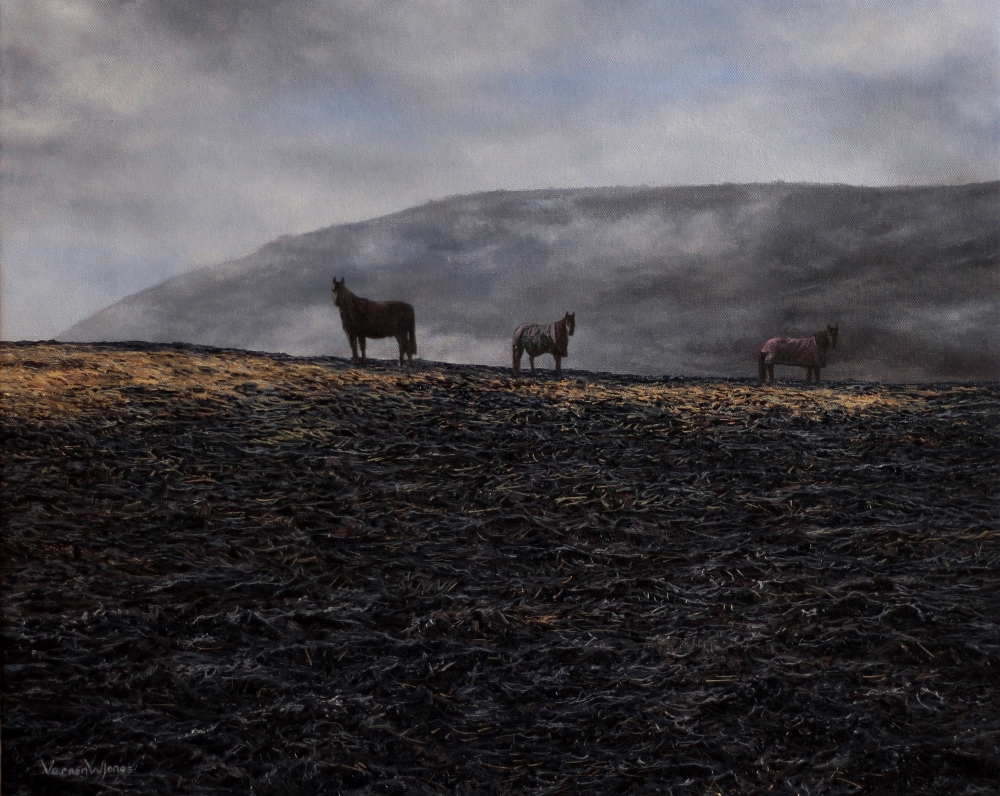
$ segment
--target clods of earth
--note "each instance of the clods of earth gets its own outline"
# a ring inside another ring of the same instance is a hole
[[[568,371],[515,378],[504,369],[422,363],[410,367],[167,345],[0,344],[2,402],[3,789],[7,793],[359,793],[988,794],[1000,784],[1000,385],[825,384],[814,388],[792,378],[763,389],[747,380],[649,379]]]

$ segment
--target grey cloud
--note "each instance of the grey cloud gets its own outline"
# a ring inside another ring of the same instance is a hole
[[[941,72],[930,78],[919,79],[908,75],[861,81],[844,80],[823,89],[810,82],[802,88],[803,101],[821,121],[817,131],[857,152],[860,157],[877,157],[885,174],[893,181],[903,183],[962,182],[995,175],[1000,164],[1000,151],[997,147],[1000,119],[996,107],[983,113],[982,96],[1000,96],[997,65],[961,60],[943,65]]]
[[[18,252],[57,229],[89,229],[150,285],[165,277],[163,261],[142,252],[177,250],[182,258],[170,271],[238,256],[276,236],[396,211],[428,199],[485,189],[790,180],[884,183],[984,180],[999,177],[996,15],[991,3],[742,4],[700,2],[416,4],[377,2],[120,0],[116,2],[11,0],[3,10],[3,229],[14,230]],[[19,274],[56,267],[55,259],[13,260],[7,256],[5,297],[17,296]],[[85,258],[80,259],[79,280],[90,279]]]

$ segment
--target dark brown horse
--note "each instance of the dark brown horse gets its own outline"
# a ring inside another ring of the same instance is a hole
[[[528,354],[532,374],[535,372],[534,358],[543,354],[550,353],[554,356],[556,373],[561,373],[561,359],[568,356],[568,338],[575,332],[575,315],[567,312],[563,319],[548,325],[536,324],[521,324],[515,331],[512,344],[513,368],[515,374],[519,374],[522,352]]]
[[[334,277],[332,289],[335,305],[339,308],[343,327],[348,337],[352,353],[352,361],[356,364],[358,360],[358,347],[360,343],[361,361],[366,362],[366,338],[395,337],[399,345],[399,356],[401,365],[406,354],[410,363],[417,350],[415,335],[415,317],[413,305],[399,301],[378,302],[356,296],[346,287],[344,278],[339,281]]]
[[[774,364],[806,367],[806,382],[810,383],[815,373],[815,384],[820,382],[821,369],[826,366],[826,358],[828,351],[836,347],[839,330],[839,323],[836,327],[828,325],[826,329],[806,338],[771,338],[760,348],[758,359],[760,385],[768,381],[774,384]]]

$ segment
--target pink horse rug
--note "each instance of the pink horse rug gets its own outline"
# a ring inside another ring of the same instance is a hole
[[[798,366],[810,368],[821,368],[826,366],[826,355],[820,349],[814,336],[805,338],[772,338],[765,343],[760,350],[766,365],[781,365]]]

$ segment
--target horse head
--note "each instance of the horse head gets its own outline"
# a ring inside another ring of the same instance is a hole
[[[816,333],[813,337],[820,351],[825,352],[836,347],[838,336],[838,326],[834,326],[828,325],[826,329]]]
[[[341,306],[341,302],[346,291],[345,279],[337,280],[334,276],[332,289],[335,306],[339,307]]]
[[[564,320],[566,326],[567,334],[571,336],[574,334],[575,328],[575,313],[571,313],[567,312],[563,320]]]

